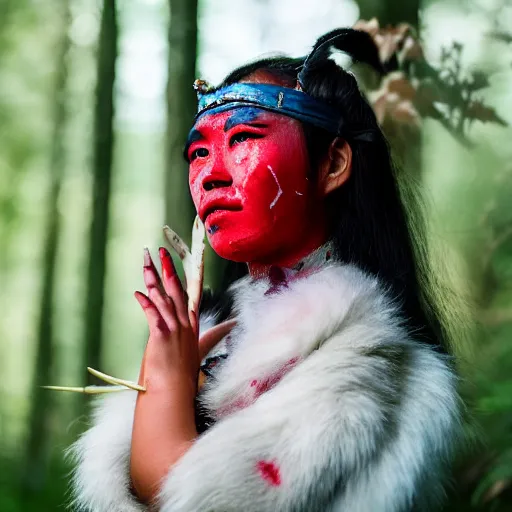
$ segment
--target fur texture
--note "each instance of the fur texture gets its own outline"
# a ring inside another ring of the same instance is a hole
[[[442,495],[440,483],[458,431],[458,403],[455,378],[445,357],[412,339],[402,325],[396,306],[389,300],[377,282],[353,266],[331,265],[319,271],[308,270],[286,281],[277,293],[268,294],[269,282],[244,279],[235,286],[237,328],[231,335],[230,355],[216,371],[202,397],[203,404],[217,419],[217,423],[201,436],[167,476],[160,495],[160,508],[163,512],[232,511],[256,512],[301,511],[401,512],[412,508],[431,511]],[[135,394],[111,397],[99,407],[94,426],[73,448],[79,462],[74,479],[78,503],[95,512],[144,510],[129,493],[128,461]]]
[[[117,394],[115,393],[97,400],[93,417],[93,426],[70,448],[68,455],[73,459],[75,466],[72,482],[74,497],[72,505],[73,510],[96,512],[140,512],[147,509],[138,503],[130,491],[129,463],[132,428],[136,397],[136,392],[128,391]]]

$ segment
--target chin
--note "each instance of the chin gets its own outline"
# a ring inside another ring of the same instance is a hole
[[[208,240],[213,250],[221,257],[228,260],[236,262],[247,262],[259,260],[262,250],[266,245],[264,240],[257,236],[251,235],[240,236],[239,232],[237,237],[227,230],[220,228],[214,233],[208,233]]]

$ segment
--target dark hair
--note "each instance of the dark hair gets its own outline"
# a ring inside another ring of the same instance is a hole
[[[262,59],[237,69],[227,76],[219,88],[240,81],[257,71],[268,72],[282,81],[283,85],[295,87],[298,82],[305,93],[329,103],[344,113],[344,137],[352,148],[352,172],[347,182],[327,197],[330,223],[330,235],[340,261],[354,264],[378,278],[401,305],[405,321],[416,338],[446,351],[445,334],[435,301],[428,292],[430,271],[425,252],[425,231],[418,221],[418,204],[408,202],[406,211],[399,188],[397,173],[390,156],[390,149],[371,107],[360,90],[354,76],[342,68],[330,57],[333,50],[343,51],[357,61],[368,64],[378,71],[382,72],[377,48],[367,33],[350,29],[338,29],[323,36],[318,40],[309,56],[305,58],[289,58],[283,57]],[[303,123],[312,167],[326,151],[336,135]],[[371,142],[351,138],[361,130],[371,130],[374,134]],[[228,265],[228,281],[242,273],[240,265]]]

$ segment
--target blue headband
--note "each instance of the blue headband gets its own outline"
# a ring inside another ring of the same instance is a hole
[[[369,141],[373,140],[373,133],[369,131],[354,133],[347,132],[342,114],[339,110],[325,102],[318,100],[299,90],[268,84],[236,83],[211,92],[206,88],[198,88],[198,111],[195,117],[195,121],[205,113],[217,113],[241,106],[256,106],[266,110],[282,114],[313,125],[350,140],[364,140]]]

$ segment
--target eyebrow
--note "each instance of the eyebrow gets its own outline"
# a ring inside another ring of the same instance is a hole
[[[241,124],[264,128],[268,126],[267,124],[254,122],[257,118],[263,114],[260,109],[247,107],[245,108],[236,108],[226,121],[224,127],[225,132],[236,126]]]
[[[188,162],[189,160],[188,155],[188,151],[191,144],[197,141],[202,140],[205,138],[198,129],[192,128],[189,133],[183,150],[183,155],[186,161]]]

